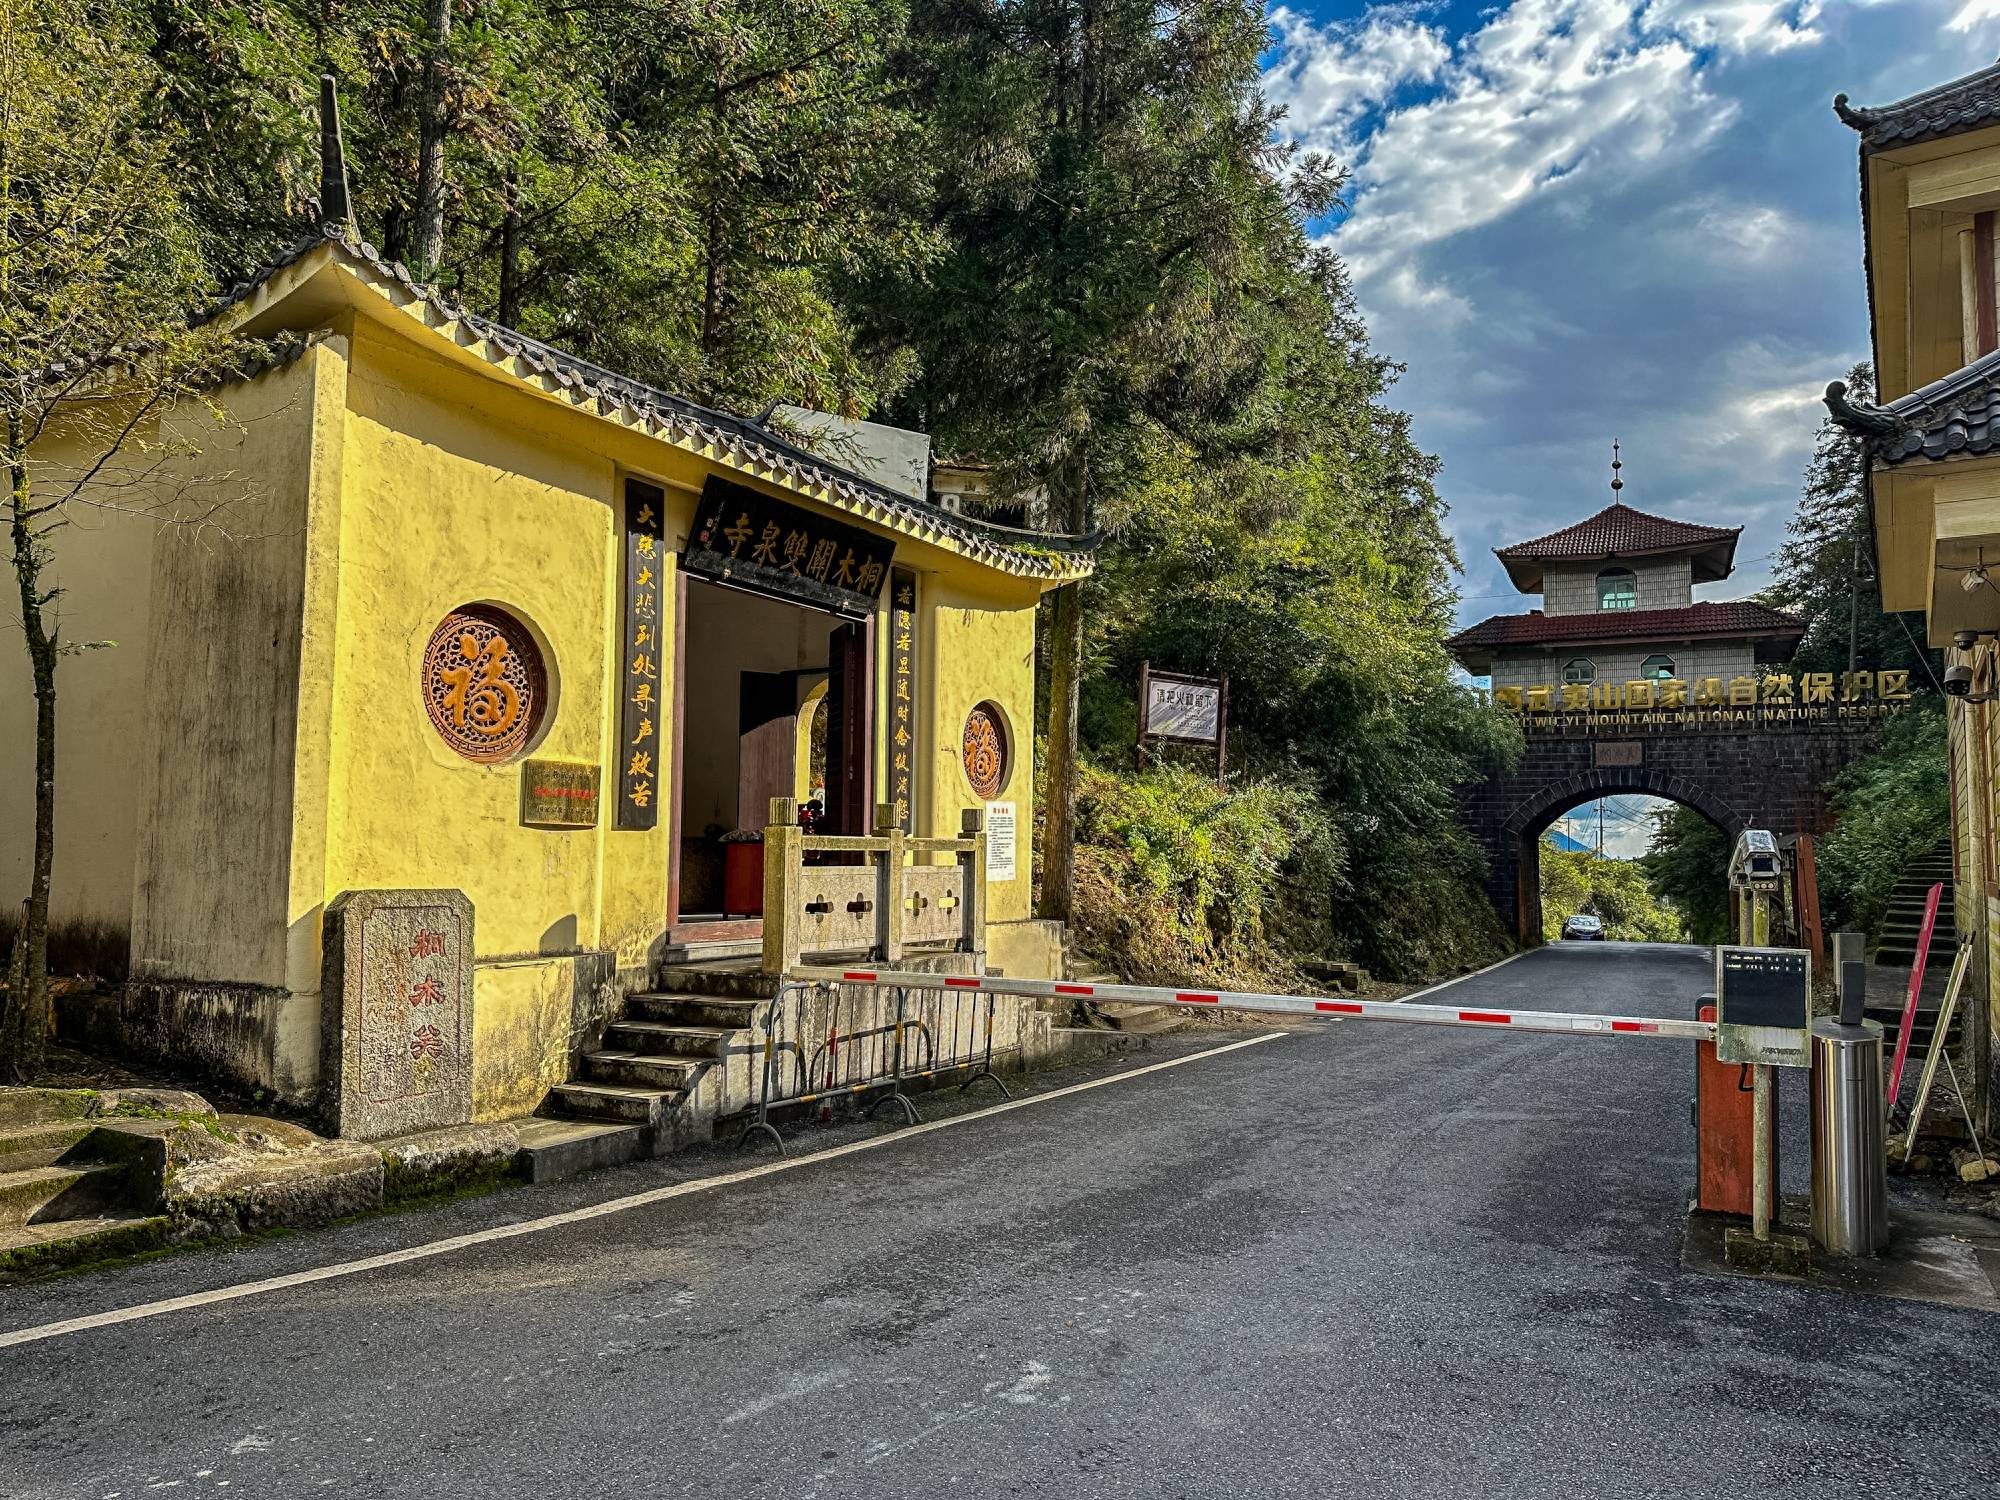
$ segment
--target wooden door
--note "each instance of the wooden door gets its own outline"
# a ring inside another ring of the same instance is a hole
[[[872,680],[871,625],[848,623],[831,632],[827,701],[827,808],[829,833],[860,836],[871,831],[869,814],[872,789]]]

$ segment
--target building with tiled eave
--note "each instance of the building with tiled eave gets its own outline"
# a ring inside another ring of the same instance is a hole
[[[1619,501],[1573,525],[1495,550],[1515,587],[1543,598],[1542,609],[1490,617],[1457,634],[1446,644],[1472,674],[1490,676],[1495,693],[1544,685],[1624,684],[1635,681],[1696,683],[1759,674],[1788,660],[1804,631],[1801,620],[1753,601],[1696,602],[1693,587],[1729,577],[1740,531],[1647,514]]]

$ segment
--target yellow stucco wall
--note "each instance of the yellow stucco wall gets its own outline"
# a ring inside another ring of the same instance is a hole
[[[346,364],[340,344],[316,344],[291,363],[224,392],[225,420],[215,424],[192,412],[195,483],[224,509],[217,514],[232,538],[178,530],[161,533],[151,568],[152,618],[145,653],[144,733],[129,749],[140,816],[132,901],[132,973],[139,979],[219,981],[276,990],[286,984],[286,935],[293,796],[292,776],[308,497],[313,481],[314,432],[326,396],[337,402]]]
[[[63,657],[57,668],[57,737],[58,835],[51,908],[54,923],[101,922],[124,931],[130,924],[138,798],[134,751],[144,738],[146,648],[150,622],[150,575],[155,529],[136,515],[80,509],[75,525],[52,538],[55,555],[44,584],[62,589],[60,620],[63,639],[74,642],[109,641],[113,646]],[[10,597],[7,630],[0,630],[0,898],[11,910],[29,891],[33,854],[35,713],[30,665],[16,621],[19,608]],[[70,469],[59,443],[49,462]]]
[[[987,916],[994,923],[1025,919],[1032,909],[1032,821],[1034,778],[1034,593],[1032,588],[971,575],[934,572],[920,577],[920,677],[928,710],[920,743],[929,772],[927,793],[920,802],[926,832],[938,838],[957,835],[962,810],[985,807],[965,775],[962,754],[963,729],[970,711],[984,701],[1000,708],[1008,739],[1008,772],[995,801],[1012,801],[1016,810],[1017,841],[1014,879],[988,883]]]

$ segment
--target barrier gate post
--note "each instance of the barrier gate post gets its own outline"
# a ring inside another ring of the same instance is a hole
[[[1812,1024],[1812,1238],[1823,1251],[1836,1256],[1870,1256],[1880,1253],[1887,1241],[1885,1122],[1882,1025],[1863,1017],[1866,963],[1851,959],[1840,966],[1840,1016],[1817,1018]]]

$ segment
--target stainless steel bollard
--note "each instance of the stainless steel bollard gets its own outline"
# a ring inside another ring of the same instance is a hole
[[[1812,1022],[1812,1126],[1811,1227],[1814,1244],[1832,1256],[1872,1256],[1884,1249],[1887,1235],[1883,1029],[1874,1021],[1849,1026],[1825,1016]]]

